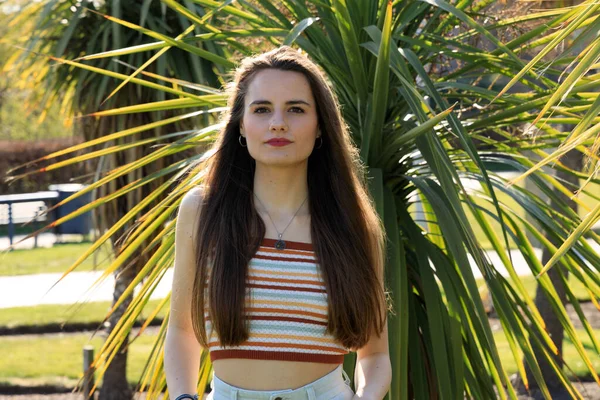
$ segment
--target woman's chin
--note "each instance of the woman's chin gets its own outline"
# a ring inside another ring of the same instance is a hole
[[[256,165],[264,168],[301,168],[305,166],[308,159],[291,159],[286,156],[281,157],[275,157],[267,159],[257,160]]]

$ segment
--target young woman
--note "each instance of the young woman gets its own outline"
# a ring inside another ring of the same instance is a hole
[[[320,69],[304,55],[288,46],[283,47],[243,60],[229,86],[229,111],[225,116],[223,129],[207,162],[203,184],[184,194],[177,218],[174,274],[169,322],[165,346],[165,371],[171,399],[195,399],[201,349],[209,351],[213,370],[210,399],[328,400],[335,399],[383,399],[391,382],[391,366],[388,347],[387,314],[383,273],[385,239],[381,223],[367,194],[364,173],[340,113],[338,102]],[[351,351],[358,353],[355,373],[356,393],[342,367],[344,355]]]

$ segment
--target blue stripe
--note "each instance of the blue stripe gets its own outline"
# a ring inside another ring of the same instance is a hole
[[[320,300],[321,305],[327,305],[327,301],[323,293],[312,293],[306,292],[303,294],[298,292],[291,294],[279,292],[275,292],[270,289],[256,288],[252,288],[252,294],[258,296],[277,300],[283,298],[287,300],[313,300],[311,301]]]
[[[250,265],[260,266],[267,268],[272,267],[270,268],[276,267],[287,268],[291,267],[295,270],[299,270],[317,272],[317,265],[311,260],[307,260],[307,262],[280,261],[274,260],[267,260],[252,258],[250,261]]]
[[[263,323],[263,322],[251,320],[250,323],[250,331],[263,330],[271,330],[278,331],[283,333],[292,334],[296,334],[300,335],[303,333],[310,333],[328,337],[331,337],[331,335],[326,334],[326,327],[314,326],[299,323],[292,328],[289,326],[290,322],[288,321],[284,322],[289,325],[268,325]],[[212,325],[208,320],[205,325],[208,334]]]

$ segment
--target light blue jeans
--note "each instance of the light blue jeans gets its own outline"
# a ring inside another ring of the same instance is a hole
[[[213,377],[210,385],[212,389],[206,400],[271,400],[352,400],[354,393],[350,386],[350,379],[340,364],[336,369],[320,378],[297,389],[275,390],[248,390],[239,388],[228,384],[220,379],[213,373]]]

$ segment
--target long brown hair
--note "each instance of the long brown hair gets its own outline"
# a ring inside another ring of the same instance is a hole
[[[202,203],[195,245],[197,267],[193,290],[192,307],[192,322],[195,333],[201,346],[209,348],[203,317],[206,309],[222,346],[238,346],[249,338],[248,325],[244,321],[247,272],[249,262],[258,249],[265,232],[265,224],[254,207],[253,186],[255,162],[245,147],[239,145],[240,124],[244,111],[244,100],[250,83],[258,71],[272,69],[301,72],[308,79],[315,101],[323,140],[321,147],[313,150],[308,160],[308,186],[313,248],[322,272],[328,296],[328,320],[327,331],[348,349],[358,349],[364,346],[375,331],[379,337],[384,328],[387,316],[384,288],[379,282],[377,271],[382,271],[385,255],[385,234],[366,189],[365,171],[342,118],[337,100],[323,73],[308,57],[288,46],[282,46],[268,52],[245,58],[235,72],[233,81],[227,85],[229,110],[223,117],[224,126],[213,148],[214,153],[207,164]],[[208,293],[208,308],[204,303]]]

